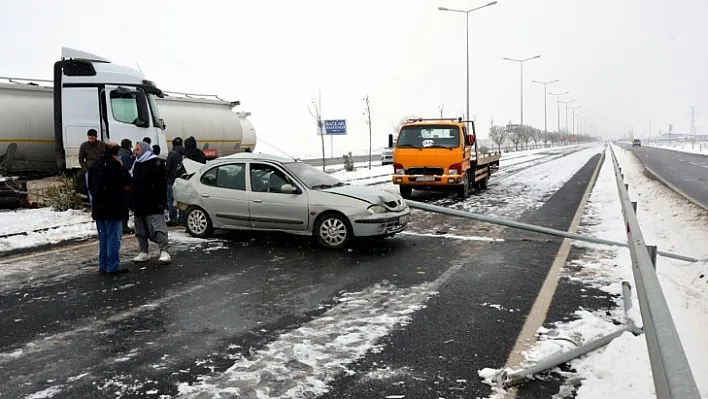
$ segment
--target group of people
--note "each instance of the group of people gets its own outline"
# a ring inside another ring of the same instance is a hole
[[[123,139],[120,146],[115,143],[106,143],[97,139],[97,131],[92,129],[88,131],[88,140],[81,145],[78,158],[82,168],[79,181],[86,185],[93,218],[97,226],[99,242],[99,272],[113,274],[129,272],[128,267],[121,267],[119,253],[122,242],[122,234],[127,233],[130,208],[133,212],[135,232],[139,246],[139,254],[132,260],[137,263],[149,261],[149,241],[156,243],[160,250],[159,263],[171,263],[167,226],[181,224],[181,213],[177,212],[174,204],[172,187],[176,179],[183,172],[182,161],[187,155],[196,162],[207,163],[204,153],[196,147],[196,140],[192,137],[187,139],[183,148],[181,138],[173,139],[173,148],[168,155],[166,163],[157,157],[160,153],[160,146],[152,146],[148,137],[135,144],[134,152],[131,140]],[[169,208],[169,224],[164,215]]]

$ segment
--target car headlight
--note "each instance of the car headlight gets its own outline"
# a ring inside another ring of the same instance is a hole
[[[388,212],[388,210],[384,207],[380,205],[373,205],[369,207],[368,210],[371,214],[380,214]]]

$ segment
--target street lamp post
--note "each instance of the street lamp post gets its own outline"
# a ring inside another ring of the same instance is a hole
[[[569,94],[569,92],[567,91],[563,93],[549,93],[549,95],[553,95],[556,96],[557,104],[557,131],[560,132],[560,99],[559,101],[560,96]]]
[[[470,94],[469,90],[470,84],[470,80],[469,73],[470,69],[469,64],[470,60],[469,53],[469,14],[474,11],[490,6],[497,4],[496,0],[485,5],[472,9],[468,10],[452,9],[444,7],[438,7],[438,11],[445,11],[461,13],[465,14],[466,20],[466,119],[466,124],[469,133],[470,107]]]
[[[520,121],[521,129],[524,129],[523,116],[523,66],[524,62],[540,58],[540,54],[535,56],[524,59],[514,59],[506,57],[503,58],[504,60],[518,62],[520,65],[521,77],[520,100],[521,105],[520,108]]]
[[[568,129],[568,104],[569,104],[576,101],[574,100],[569,100],[571,101],[560,102],[564,104],[565,104],[566,110],[565,108],[566,115],[565,122],[566,131],[570,132]]]
[[[533,83],[542,84],[544,87],[544,133],[547,133],[547,95],[548,97],[547,89],[547,85],[550,84],[555,83],[560,81],[557,79],[552,81],[542,82],[534,80],[532,81]]]
[[[575,137],[575,110],[578,109],[583,108],[580,106],[576,107],[569,107],[572,109],[573,121],[573,134]]]

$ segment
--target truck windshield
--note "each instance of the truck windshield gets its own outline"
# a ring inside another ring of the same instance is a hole
[[[156,96],[153,94],[147,94],[149,104],[153,122],[153,126],[163,128],[163,122],[161,118],[156,100]]]
[[[344,185],[340,180],[310,165],[303,162],[289,162],[284,164],[284,166],[310,189],[319,189],[336,187]]]
[[[397,148],[458,148],[460,145],[460,132],[458,126],[444,125],[417,125],[413,126],[406,126],[401,129],[397,143]]]

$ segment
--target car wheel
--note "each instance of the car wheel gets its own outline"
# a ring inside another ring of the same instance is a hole
[[[201,238],[209,237],[213,232],[213,225],[207,212],[198,207],[194,207],[189,209],[185,218],[186,229],[188,233],[194,237]]]
[[[330,249],[340,249],[345,247],[350,240],[353,234],[349,223],[344,216],[336,213],[328,213],[321,216],[316,224],[314,233],[319,244],[324,247]]]

